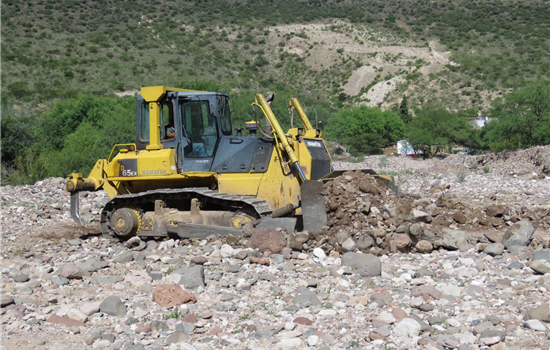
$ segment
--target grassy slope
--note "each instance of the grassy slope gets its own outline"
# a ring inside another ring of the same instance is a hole
[[[398,101],[404,93],[411,96],[410,102],[419,104],[433,99],[451,109],[487,107],[491,99],[527,80],[548,78],[550,73],[550,9],[544,1],[414,1],[410,0],[370,1],[349,0],[345,1],[279,1],[267,0],[245,1],[98,1],[58,0],[2,1],[2,93],[13,101],[60,98],[85,91],[101,94],[160,84],[175,85],[185,80],[213,80],[229,91],[248,89],[266,91],[284,90],[313,95],[318,99],[344,100],[352,103],[364,101],[362,94],[376,82],[400,75],[405,79],[386,99],[382,106],[388,106]],[[422,66],[435,65],[424,60],[417,62],[412,58],[399,63],[400,56],[392,54],[388,47],[428,48],[428,42],[436,43],[436,50],[461,65],[422,70]],[[354,96],[341,95],[344,86],[358,67],[371,64],[376,59],[379,76]],[[287,26],[302,23],[325,23],[323,31],[340,35],[336,42],[321,41],[304,27],[289,31]],[[354,49],[361,46],[379,48],[368,52],[341,49],[339,43],[345,36]]]

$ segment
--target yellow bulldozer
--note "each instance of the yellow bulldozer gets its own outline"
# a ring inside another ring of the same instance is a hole
[[[263,126],[260,120],[245,123],[250,136],[242,136],[242,127],[233,133],[230,98],[226,93],[197,91],[159,86],[143,87],[137,100],[135,144],[115,144],[109,158],[98,160],[88,176],[74,172],[67,177],[66,188],[71,194],[71,215],[78,224],[85,226],[79,214],[79,192],[104,190],[111,199],[102,210],[100,220],[101,232],[108,237],[125,240],[135,236],[171,236],[184,238],[203,237],[210,235],[242,234],[242,226],[248,223],[254,226],[281,227],[290,231],[299,230],[320,231],[327,220],[322,180],[336,176],[339,172],[332,172],[332,160],[319,130],[313,128],[297,99],[290,99],[289,108],[298,113],[303,125],[284,132],[270,106],[270,99],[258,93],[252,106],[261,110],[266,119]]]

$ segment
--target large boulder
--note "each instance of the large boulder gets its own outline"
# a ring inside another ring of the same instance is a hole
[[[349,252],[342,255],[342,265],[351,267],[358,274],[363,277],[373,277],[381,275],[381,263],[380,259],[376,256],[371,254],[365,254]]]
[[[441,239],[436,240],[434,244],[436,248],[441,247],[445,249],[452,250],[457,250],[462,246],[467,245],[467,235],[464,231],[448,229],[447,227],[442,230],[443,236]]]
[[[535,230],[533,225],[527,221],[518,221],[508,228],[503,237],[502,242],[507,249],[513,246],[528,246],[532,239]]]

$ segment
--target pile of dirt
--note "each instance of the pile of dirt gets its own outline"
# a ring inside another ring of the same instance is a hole
[[[550,210],[539,209],[535,211],[524,208],[517,210],[501,205],[492,205],[482,209],[473,209],[456,200],[448,191],[449,186],[442,186],[432,189],[430,197],[416,198],[409,195],[398,195],[389,190],[384,181],[357,170],[350,170],[339,177],[325,184],[325,193],[327,200],[328,223],[326,229],[319,233],[310,233],[317,242],[309,242],[313,247],[320,246],[328,251],[335,250],[339,252],[357,250],[378,255],[396,251],[407,252],[419,251],[418,242],[427,240],[431,245],[431,249],[438,249],[438,241],[451,230],[469,232],[469,244],[489,243],[483,234],[491,231],[500,232],[501,237],[507,227],[518,221],[527,220],[537,227],[550,228]],[[424,245],[422,252],[426,250]]]
[[[489,154],[477,157],[477,163],[482,166],[490,166],[492,170],[507,175],[522,175],[531,174],[537,177],[543,178],[550,175],[550,146],[539,146],[527,149],[519,150],[508,150],[496,153]]]

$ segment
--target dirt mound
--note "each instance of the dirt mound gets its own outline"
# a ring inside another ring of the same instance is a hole
[[[325,184],[328,220],[327,229],[319,234],[313,233],[317,241],[313,246],[320,246],[329,251],[333,249],[339,252],[358,249],[364,252],[379,255],[397,251],[406,252],[426,251],[427,241],[433,250],[438,248],[438,242],[449,230],[470,232],[469,244],[489,244],[484,233],[490,231],[501,232],[512,223],[522,220],[529,220],[536,226],[550,226],[550,214],[548,210],[530,211],[526,209],[516,210],[504,206],[473,209],[466,204],[461,202],[449,192],[450,185],[432,188],[430,197],[418,198],[408,195],[398,195],[389,190],[384,181],[356,170],[350,170],[339,177]]]
[[[521,175],[532,174],[535,176],[546,176],[550,175],[550,146],[540,146],[522,150],[508,150],[478,157],[477,163],[483,166],[489,166],[502,174],[511,175]]]

